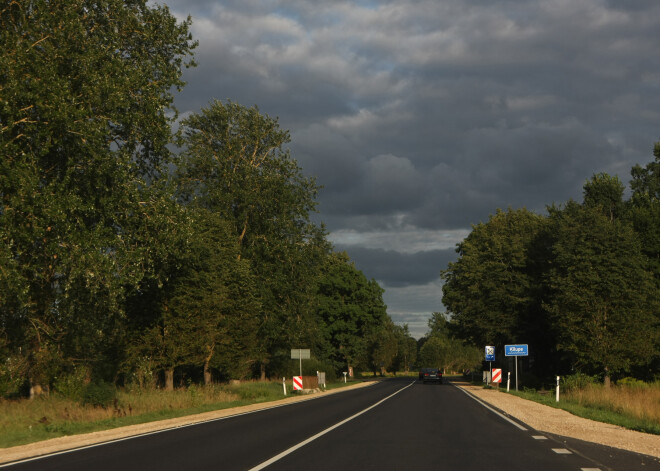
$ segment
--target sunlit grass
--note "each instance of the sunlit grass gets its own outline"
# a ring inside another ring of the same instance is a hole
[[[651,384],[625,385],[616,385],[606,388],[602,385],[590,384],[582,388],[567,392],[564,396],[565,400],[579,404],[586,407],[610,411],[644,421],[654,422],[660,425],[660,382],[650,383]]]
[[[633,430],[660,435],[660,381],[653,383],[644,383],[638,382],[632,385],[613,385],[607,388],[600,384],[588,384],[566,391],[560,391],[560,401],[556,402],[554,391],[538,392],[534,390],[527,390],[519,392],[510,391],[511,393],[536,402],[563,409],[577,416],[624,427]]]

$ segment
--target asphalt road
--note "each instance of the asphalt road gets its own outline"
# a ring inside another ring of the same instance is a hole
[[[453,470],[525,471],[652,470],[657,463],[646,462],[636,454],[615,452],[616,460],[612,461],[612,450],[577,441],[567,442],[558,437],[540,433],[513,421],[480,403],[461,389],[448,385],[425,385],[410,379],[393,379],[363,388],[326,396],[313,400],[119,441],[13,464],[7,467],[13,470],[119,471],[146,470],[317,470],[356,469],[401,470],[419,467]]]

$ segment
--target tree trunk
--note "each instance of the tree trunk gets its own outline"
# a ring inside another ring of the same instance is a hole
[[[173,368],[169,368],[165,370],[165,390],[168,391],[173,391],[174,389],[174,370]]]
[[[212,374],[210,370],[210,362],[212,358],[214,351],[214,346],[209,347],[209,353],[207,357],[205,358],[203,374],[204,376],[204,383],[207,387],[208,386],[212,384]]]
[[[204,369],[203,373],[204,379],[204,383],[207,387],[208,386],[212,384],[212,373],[211,373],[208,360],[206,360],[204,364]]]
[[[606,367],[605,367],[604,386],[605,388],[609,389],[611,385],[611,378],[609,373],[609,369]]]
[[[260,365],[260,381],[266,381],[266,363],[262,361]]]

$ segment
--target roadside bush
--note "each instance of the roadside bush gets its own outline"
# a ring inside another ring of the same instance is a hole
[[[15,398],[20,396],[22,387],[26,381],[23,372],[25,370],[24,361],[20,358],[16,358],[8,357],[4,363],[0,364],[0,398]]]
[[[98,382],[93,382],[87,385],[84,390],[82,403],[85,405],[91,405],[95,407],[107,407],[115,400],[117,393],[116,387],[112,384],[107,383],[103,381],[96,381]]]
[[[575,374],[566,376],[561,379],[561,383],[565,391],[579,390],[585,388],[590,385],[598,383],[598,378],[594,376],[590,376],[582,373],[575,373]]]
[[[56,378],[53,386],[56,393],[65,398],[78,402],[82,402],[83,400],[88,381],[88,370],[84,368],[77,368],[68,373],[62,374]]]
[[[617,381],[617,385],[622,386],[624,386],[636,388],[643,388],[648,387],[648,384],[643,381],[630,377],[626,377]]]

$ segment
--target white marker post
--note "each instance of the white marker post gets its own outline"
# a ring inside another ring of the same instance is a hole
[[[508,372],[507,381],[507,392],[511,391],[510,390],[510,386],[511,372]]]
[[[556,378],[556,402],[559,402],[559,395],[560,385],[559,387],[560,378],[558,375]]]
[[[284,376],[283,379],[283,390],[285,397],[287,394],[286,387],[285,378]]]

